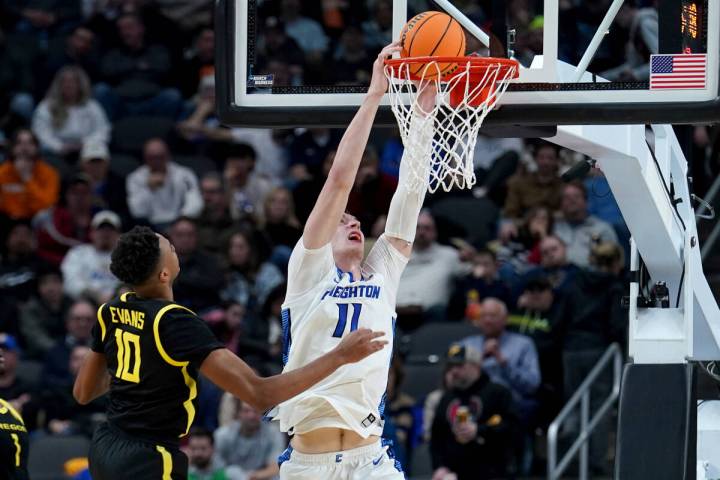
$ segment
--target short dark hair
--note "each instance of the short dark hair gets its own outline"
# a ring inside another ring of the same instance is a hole
[[[575,188],[581,192],[585,200],[588,200],[588,192],[586,187],[581,180],[574,180],[572,181],[567,183],[563,188],[563,190],[569,188],[567,187],[571,187]]]
[[[475,256],[477,257],[482,256],[487,256],[491,257],[493,261],[497,261],[497,254],[492,250],[486,246],[477,249],[476,252]]]
[[[255,149],[251,145],[243,143],[230,143],[225,145],[221,148],[219,153],[222,160],[226,160],[229,158],[249,158],[255,161],[257,156]]]
[[[208,438],[211,444],[214,445],[214,439],[213,435],[211,431],[201,426],[193,426],[190,430],[189,437],[201,437]]]
[[[160,260],[161,254],[159,240],[155,232],[147,226],[137,226],[120,236],[117,245],[111,255],[111,261],[110,270],[121,282],[134,286],[142,284],[155,270]]]

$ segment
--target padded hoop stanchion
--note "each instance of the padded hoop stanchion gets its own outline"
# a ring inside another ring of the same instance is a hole
[[[519,64],[511,59],[469,56],[465,57],[410,57],[385,60],[385,74],[389,81],[388,95],[391,107],[400,128],[401,137],[406,148],[414,148],[409,131],[414,114],[432,117],[435,131],[429,169],[415,172],[408,187],[412,189],[426,186],[431,193],[441,188],[447,192],[454,187],[471,188],[475,182],[473,163],[473,154],[478,132],[486,116],[495,107],[507,88],[510,80],[518,77]],[[418,93],[431,84],[438,92],[434,108],[429,112],[424,112],[418,102]],[[442,73],[450,64],[450,72]]]

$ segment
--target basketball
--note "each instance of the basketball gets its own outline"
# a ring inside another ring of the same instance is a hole
[[[446,13],[435,11],[426,11],[415,16],[406,23],[401,32],[401,57],[446,56],[456,57],[465,55],[465,48],[466,42],[464,30],[458,22]],[[450,73],[458,66],[454,63],[439,63],[437,69],[431,64],[425,74],[425,79],[435,79],[438,75],[438,70],[441,76]],[[422,74],[425,64],[410,64],[409,68],[412,75]]]

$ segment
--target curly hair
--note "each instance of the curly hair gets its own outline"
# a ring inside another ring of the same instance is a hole
[[[120,281],[133,286],[142,284],[155,270],[160,260],[161,253],[159,240],[155,232],[147,227],[137,226],[120,236],[117,245],[111,255],[111,261],[110,270]]]

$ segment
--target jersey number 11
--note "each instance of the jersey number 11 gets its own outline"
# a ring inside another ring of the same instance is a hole
[[[354,303],[350,304],[337,304],[339,311],[339,316],[337,325],[333,334],[333,337],[339,338],[343,336],[346,326],[349,306],[352,305],[352,315],[350,329],[351,332],[357,330],[359,318],[362,308],[362,304],[358,303]]]

